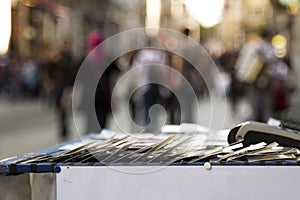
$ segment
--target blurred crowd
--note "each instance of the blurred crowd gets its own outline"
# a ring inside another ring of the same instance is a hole
[[[17,55],[11,54],[7,57],[2,57],[0,67],[0,92],[1,96],[6,98],[10,101],[14,102],[31,101],[44,101],[50,106],[57,108],[60,130],[60,136],[64,138],[67,136],[67,112],[69,109],[71,100],[70,97],[72,90],[73,81],[76,75],[76,68],[70,52],[70,45],[68,40],[62,41],[62,43],[59,51],[51,51],[50,46],[49,45],[45,45],[42,56],[38,58],[34,57],[29,54],[21,60]]]
[[[40,89],[39,86],[40,84],[39,79],[40,75],[38,63],[34,59],[29,57],[21,61],[20,59],[13,55],[9,56],[11,57],[6,58],[2,58],[1,62],[0,73],[0,82],[1,94],[12,98],[13,100],[17,98],[26,97],[34,98],[39,96]]]
[[[68,49],[68,43],[66,40],[62,45],[60,52],[51,52],[46,56],[42,58],[38,58],[28,55],[22,59],[15,54],[11,54],[6,57],[1,57],[0,70],[0,92],[2,96],[5,96],[11,100],[33,99],[42,98],[47,98],[54,95],[56,86],[57,87],[64,84],[63,82],[70,77],[69,71],[61,71],[61,69],[68,70],[73,70],[71,69],[67,69],[73,65],[71,55]],[[57,66],[60,64],[65,66],[63,67]]]
[[[274,54],[274,48],[271,43],[272,34],[268,32],[263,33],[249,33],[246,42],[240,51],[231,52],[225,51],[220,44],[212,39],[206,42],[204,46],[209,54],[216,64],[219,70],[221,79],[216,79],[214,74],[203,74],[214,84],[213,93],[221,98],[228,96],[230,101],[233,114],[237,112],[237,108],[241,99],[246,99],[251,107],[252,113],[246,120],[267,121],[269,117],[277,116],[289,107],[290,103],[289,97],[293,87],[289,81],[291,68],[287,59],[280,58]],[[42,57],[36,58],[29,55],[22,59],[14,55],[1,58],[0,67],[0,95],[12,100],[37,99],[47,101],[56,108],[60,126],[60,137],[65,138],[68,134],[67,115],[71,108],[72,87],[79,67],[85,55],[80,58],[72,57],[69,40],[63,40],[58,51],[52,51],[50,44],[45,44],[42,50]],[[90,132],[99,131],[99,127],[94,124],[100,122],[101,129],[107,127],[107,118],[114,108],[111,107],[111,101],[112,89],[120,76],[130,69],[141,66],[152,65],[158,66],[162,65],[169,66],[184,76],[195,93],[198,102],[207,97],[213,91],[208,91],[207,85],[202,76],[188,61],[181,57],[166,51],[154,49],[141,49],[124,55],[112,63],[107,69],[99,81],[95,96],[95,105],[98,122],[93,121],[87,106],[81,105],[81,109],[86,115],[86,133]],[[130,98],[130,105],[131,115],[139,125],[147,127],[144,131],[154,131],[160,122],[151,122],[152,118],[157,121],[159,112],[153,112],[151,117],[150,108],[158,103],[166,109],[168,116],[168,123],[177,124],[181,122],[194,122],[193,110],[194,98],[189,98],[181,106],[173,91],[182,91],[184,96],[185,89],[182,82],[171,73],[162,74],[159,70],[144,67],[140,74],[128,87],[139,87]],[[87,54],[105,39],[99,31],[93,31],[88,35],[87,44]],[[90,56],[93,62],[99,62],[107,56],[101,51],[95,51],[95,56]],[[150,79],[160,77],[165,82],[161,84],[148,84]],[[85,87],[82,93],[83,97],[88,95],[89,88]],[[188,47],[182,47],[183,51],[194,51]],[[188,36],[190,30],[186,29],[182,32]]]

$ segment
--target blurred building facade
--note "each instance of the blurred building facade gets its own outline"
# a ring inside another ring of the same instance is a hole
[[[86,53],[85,45],[87,33],[94,29],[100,30],[106,38],[125,30],[145,26],[147,0],[131,0],[126,1],[118,0],[80,0],[76,1],[68,0],[12,0],[12,28],[11,51],[23,58],[32,56],[35,57],[40,57],[46,45],[57,50],[64,39],[69,39],[72,44],[72,53],[78,57]],[[282,34],[287,40],[287,51],[285,56],[289,58],[296,73],[294,73],[296,81],[300,75],[300,58],[296,55],[300,50],[299,25],[300,27],[299,12],[299,0],[224,0],[224,5],[222,19],[219,24],[213,27],[209,28],[202,27],[194,17],[190,13],[186,5],[186,0],[165,0],[160,2],[160,27],[170,28],[179,31],[186,27],[191,30],[191,37],[202,42],[211,37],[215,37],[222,42],[226,50],[233,50],[238,51],[245,41],[246,34],[251,31],[261,31],[264,29],[271,31],[275,34]]]

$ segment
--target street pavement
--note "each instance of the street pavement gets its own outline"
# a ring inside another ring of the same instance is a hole
[[[6,157],[17,155],[21,155],[28,152],[32,152],[54,145],[58,143],[56,122],[54,110],[50,107],[38,101],[19,101],[11,102],[7,100],[1,100],[0,105],[0,159]]]
[[[55,108],[48,103],[36,100],[32,101],[11,101],[1,98],[0,101],[0,159],[18,155],[22,155],[26,153],[33,152],[55,145],[61,142],[58,133],[58,128],[55,110]],[[223,107],[226,106],[226,116],[223,128],[229,128],[242,121],[248,113],[248,109],[245,103],[242,103],[239,107],[239,113],[233,117],[229,104],[224,100],[226,99],[219,97],[215,106],[213,104],[214,112],[217,112],[217,117],[212,121],[211,126],[213,127],[218,121],[223,120]],[[193,113],[199,118],[198,122],[203,125],[210,125],[211,120],[208,114],[210,111],[210,99],[204,99],[199,101],[199,105],[195,104],[194,107],[199,106],[199,113]],[[121,126],[130,128],[128,124],[126,124],[126,116],[124,112],[125,101],[120,98],[119,107],[113,112],[120,117],[122,122]],[[70,114],[69,121],[69,127],[72,133],[68,138],[68,140],[78,138],[73,121]],[[120,128],[113,118],[109,118],[108,128],[114,130],[119,130]],[[78,124],[79,132],[83,130],[83,119],[82,124]]]

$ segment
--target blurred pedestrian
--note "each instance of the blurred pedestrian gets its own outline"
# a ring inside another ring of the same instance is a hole
[[[292,91],[292,87],[293,87],[289,78],[290,76],[290,71],[291,71],[289,66],[288,63],[283,60],[277,60],[272,68],[270,73],[274,76],[273,77],[271,84],[271,90],[273,101],[274,101],[272,111],[273,112],[275,117],[280,118],[280,115],[289,108],[290,104],[290,94]]]
[[[288,68],[286,64],[281,60],[275,56],[273,47],[270,41],[272,36],[270,32],[264,31],[261,37],[258,33],[252,33],[248,35],[248,41],[242,48],[238,58],[236,66],[237,72],[237,78],[242,81],[248,83],[250,87],[250,104],[252,108],[252,115],[251,119],[257,121],[265,122],[274,114],[273,111],[275,100],[272,93],[272,84],[274,80],[280,77],[286,79],[288,72]]]
[[[55,104],[57,111],[59,122],[59,134],[61,139],[65,140],[70,132],[68,132],[67,113],[70,102],[71,84],[72,84],[70,75],[72,68],[72,57],[70,49],[70,42],[67,40],[63,40],[60,51],[55,54],[51,63],[49,67],[49,77],[52,82],[53,88],[53,93]]]
[[[160,97],[159,90],[160,86],[158,85],[157,81],[161,80],[163,75],[160,69],[161,65],[168,65],[168,54],[162,50],[149,48],[145,48],[138,51],[133,58],[132,67],[137,67],[138,73],[136,84],[139,88],[138,89],[138,95],[136,107],[136,117],[138,124],[142,125],[146,129],[143,131],[148,131],[155,132],[158,127],[158,114],[160,113],[154,111],[151,115],[152,115],[150,120],[150,114],[149,112],[151,107],[156,104],[160,103],[159,99]]]
[[[53,50],[51,47],[50,43],[46,42],[44,42],[42,47],[41,52],[39,59],[39,70],[40,90],[40,98],[43,100],[47,101],[51,100],[51,91],[53,90],[53,86],[51,78],[48,76],[50,75],[49,72],[53,60]],[[56,59],[58,59],[58,54],[57,57]]]
[[[235,116],[237,109],[238,104],[244,93],[244,83],[243,83],[237,79],[236,75],[236,71],[234,67],[236,60],[238,56],[238,52],[234,51],[227,51],[221,56],[220,60],[220,64],[225,71],[230,75],[230,82],[229,82],[227,94],[229,98],[231,106],[231,111],[233,116]]]
[[[206,72],[205,60],[202,60],[202,55],[198,55],[195,50],[196,46],[188,45],[188,41],[186,46],[182,47],[181,51],[188,55],[190,60],[186,60],[186,59],[175,55],[175,60],[174,64],[176,69],[180,72],[187,81],[192,88],[197,98],[201,97],[205,93],[206,87],[202,76],[206,75],[205,76],[210,80],[210,74]],[[182,101],[180,105],[183,119],[181,119],[181,122],[190,123],[195,123],[194,109],[195,103],[197,107],[199,102],[195,102],[195,98],[189,94],[185,84],[182,80],[178,85],[177,89],[181,95],[185,97],[183,103]],[[190,29],[184,29],[182,32],[188,37],[190,33]],[[190,61],[199,65],[194,66]]]
[[[107,55],[105,53],[103,49],[98,46],[103,40],[103,35],[97,30],[93,30],[88,34],[87,39],[87,55],[85,62],[85,73],[81,78],[85,80],[80,80],[82,88],[82,98],[80,101],[80,105],[79,109],[84,113],[86,120],[86,133],[96,132],[100,132],[102,129],[107,127],[107,119],[111,111],[111,82],[110,77],[111,73],[115,67],[115,62],[113,63],[105,69],[103,63],[105,60]],[[91,88],[94,81],[98,82],[96,90],[96,93],[92,93]],[[104,71],[100,77],[96,77],[96,73],[104,69]],[[92,99],[86,99],[86,97],[95,97]],[[93,108],[89,105],[91,104],[95,105]],[[94,112],[96,112],[96,119],[94,113]]]
[[[35,98],[38,97],[39,87],[39,70],[38,65],[36,61],[32,56],[28,55],[27,55],[21,65],[20,74],[21,78],[22,86],[23,93],[25,97]]]
[[[21,88],[20,71],[20,62],[18,57],[13,55],[11,55],[10,58],[8,70],[8,74],[10,78],[10,90],[9,94],[12,100],[15,100],[21,97]]]

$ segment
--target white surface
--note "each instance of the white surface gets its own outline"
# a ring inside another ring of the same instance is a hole
[[[180,200],[184,199],[195,200],[203,199],[208,200],[230,200],[254,200],[252,199],[261,200],[270,199],[274,200],[291,199],[299,199],[298,189],[300,188],[300,172],[299,174],[300,167],[293,166],[212,166],[212,170],[207,170],[202,166],[171,166],[152,171],[158,167],[144,167],[132,166],[130,167],[61,167],[62,171],[57,176],[57,200],[64,200],[68,199],[77,200],[85,199],[94,200],[104,199],[115,200],[123,199],[138,200],[146,200],[163,199]]]

